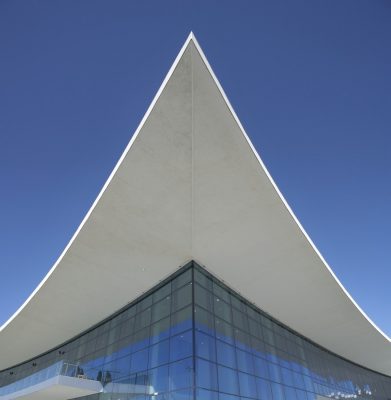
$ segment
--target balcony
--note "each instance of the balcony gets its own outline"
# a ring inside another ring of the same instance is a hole
[[[0,387],[0,400],[24,399],[25,400],[66,400],[98,393],[138,394],[148,394],[153,396],[155,393],[153,386],[138,385],[131,383],[115,383],[111,382],[111,377],[116,373],[111,371],[84,370],[79,365],[65,361],[60,361],[48,367],[8,385]]]

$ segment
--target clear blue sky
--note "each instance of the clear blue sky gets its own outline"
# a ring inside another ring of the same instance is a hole
[[[246,130],[287,200],[311,237],[344,285],[367,313],[386,333],[391,334],[391,210],[391,2],[371,0],[320,1],[316,0],[256,1],[178,1],[20,0],[1,0],[0,8],[0,322],[4,322],[21,304],[45,275],[60,254],[98,193],[137,126],[190,30],[194,31]]]

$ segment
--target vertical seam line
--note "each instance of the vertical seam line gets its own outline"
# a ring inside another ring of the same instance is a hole
[[[193,58],[193,46],[191,46],[190,49],[191,74],[191,258],[194,258],[193,250],[194,232],[194,89]]]

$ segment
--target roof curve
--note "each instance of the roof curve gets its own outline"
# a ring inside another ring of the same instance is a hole
[[[391,376],[391,340],[366,316],[339,281],[304,230],[281,194],[249,139],[195,38],[191,32],[143,119],[103,188],[62,254],[43,280],[26,301],[0,329],[0,371],[36,356],[64,342],[95,324],[137,297],[192,258],[255,304],[288,326],[322,346],[358,364]]]

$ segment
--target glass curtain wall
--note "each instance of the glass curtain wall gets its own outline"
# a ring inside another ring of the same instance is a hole
[[[194,271],[195,319],[196,394],[198,399],[207,400],[243,400],[247,399],[274,400],[359,399],[391,399],[391,378],[368,370],[351,363],[321,348],[285,327],[229,289],[201,268],[196,267]]]
[[[195,263],[190,263],[163,283],[123,310],[88,332],[60,347],[40,357],[0,373],[0,396],[49,378],[49,371],[81,379],[91,379],[101,383],[101,393],[84,398],[91,400],[191,400],[281,400],[360,399],[391,400],[391,378],[355,365],[321,348],[282,325],[235,293]]]
[[[101,393],[97,396],[88,396],[92,398],[124,400],[130,398],[136,398],[142,400],[146,398],[187,400],[193,398],[194,384],[193,327],[193,296],[192,269],[190,265],[185,267],[172,278],[133,304],[95,328],[55,350],[28,362],[0,373],[0,399],[4,396],[10,396],[17,391],[47,380],[57,374],[79,379],[95,380],[101,382]]]

